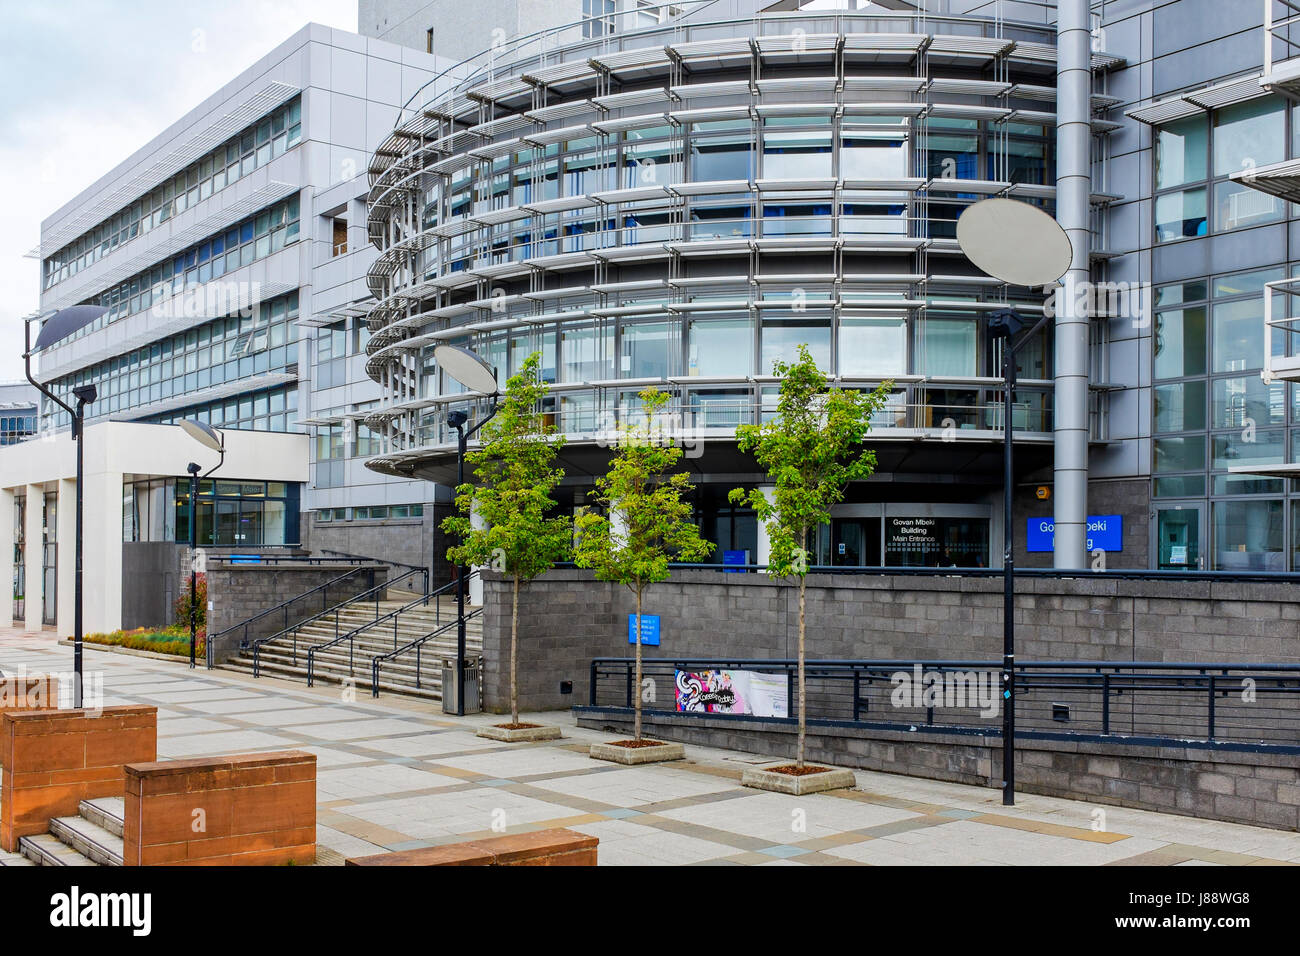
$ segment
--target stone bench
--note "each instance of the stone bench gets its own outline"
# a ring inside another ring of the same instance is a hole
[[[446,845],[347,859],[346,866],[596,866],[598,839],[567,829],[557,828]]]
[[[125,866],[176,865],[254,865],[313,864],[316,857],[316,755],[301,750],[129,764],[125,766],[123,857]]]
[[[47,832],[52,818],[77,815],[81,801],[123,795],[125,764],[157,759],[157,708],[141,706],[122,706],[91,710],[25,710],[0,713],[0,764],[4,769],[0,790],[0,848],[15,853],[19,838]]]

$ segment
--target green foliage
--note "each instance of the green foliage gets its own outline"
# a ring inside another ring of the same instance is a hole
[[[457,489],[456,512],[443,521],[442,529],[463,543],[448,549],[448,559],[458,564],[487,566],[522,582],[529,581],[567,557],[573,534],[568,516],[546,517],[556,504],[552,494],[565,473],[554,466],[555,455],[564,443],[541,413],[541,403],[549,387],[540,379],[540,353],[533,353],[509,382],[496,414],[481,428],[481,446],[465,456],[478,481],[477,485],[466,483]],[[472,506],[485,526],[473,528],[470,519]]]
[[[713,550],[713,544],[701,538],[691,518],[691,504],[683,497],[692,490],[687,472],[670,473],[684,455],[681,448],[656,439],[663,434],[655,423],[669,396],[651,386],[640,393],[645,421],[629,423],[620,431],[617,451],[611,461],[607,474],[598,478],[591,498],[605,508],[606,515],[587,512],[576,520],[578,539],[575,557],[577,565],[594,570],[598,579],[623,583],[640,597],[646,586],[669,577],[669,561],[692,562],[701,560]]]
[[[737,428],[738,447],[752,454],[772,480],[771,498],[758,489],[734,489],[728,494],[731,502],[751,506],[768,531],[771,543],[768,572],[778,577],[805,577],[809,566],[809,533],[831,520],[830,508],[842,500],[848,483],[867,479],[875,470],[875,452],[863,447],[872,416],[886,404],[893,382],[887,382],[871,392],[832,388],[803,344],[797,362],[774,362],[774,374],[782,379],[775,418],[761,425],[743,425]]]
[[[197,626],[201,630],[206,626],[206,612],[208,600],[206,575],[201,573],[197,575],[197,599],[195,605]],[[176,621],[188,628],[190,617],[191,596],[189,586],[189,579],[187,574],[184,578],[185,584],[185,589],[174,603],[174,613]]]

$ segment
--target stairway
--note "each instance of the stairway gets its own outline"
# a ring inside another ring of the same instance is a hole
[[[41,866],[123,866],[123,799],[118,797],[81,801],[78,816],[57,818],[50,821],[50,833],[20,838],[18,855],[0,854],[0,866],[36,865]]]
[[[351,663],[347,641],[315,654],[314,679],[320,683],[339,683],[350,678],[358,689],[371,689],[373,657],[386,654],[443,626],[447,629],[424,645],[420,655],[419,687],[416,680],[416,654],[412,651],[382,665],[379,685],[380,693],[392,693],[440,702],[442,659],[456,656],[456,604],[454,596],[443,595],[428,605],[409,609],[398,616],[395,628],[393,619],[376,621],[414,599],[404,595],[399,599],[363,602],[345,606],[338,611],[337,632],[334,612],[303,626],[297,631],[296,648],[292,634],[263,644],[260,649],[260,674],[306,682],[308,650],[311,646],[325,644],[354,629],[373,625],[354,636]],[[477,616],[466,624],[466,654],[471,657],[479,656],[482,647],[481,622]],[[254,657],[251,648],[221,664],[221,668],[253,674]]]

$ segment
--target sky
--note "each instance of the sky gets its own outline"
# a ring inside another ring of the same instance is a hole
[[[0,0],[0,24],[6,39],[0,67],[0,239],[0,382],[23,379],[22,319],[39,306],[39,260],[23,257],[40,243],[40,222],[309,21],[355,32],[357,25],[357,0],[15,0]]]

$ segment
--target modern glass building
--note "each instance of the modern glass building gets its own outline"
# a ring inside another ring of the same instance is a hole
[[[606,31],[585,20],[499,47],[424,88],[370,162],[369,236],[380,252],[368,274],[373,296],[367,371],[384,387],[384,401],[367,420],[386,446],[369,464],[381,473],[449,480],[456,436],[446,423],[452,406],[486,414],[487,399],[464,396],[431,358],[438,343],[460,344],[486,357],[503,383],[529,353],[541,352],[551,417],[569,440],[562,456],[576,507],[607,460],[610,435],[649,383],[666,390],[695,475],[699,518],[719,549],[763,557],[765,543],[752,515],[725,502],[728,489],[760,477],[734,444],[735,426],[763,420],[775,406],[774,360],[791,358],[802,342],[842,387],[869,389],[893,381],[891,402],[873,425],[879,479],[855,487],[818,543],[818,562],[838,565],[999,564],[1002,416],[999,344],[987,334],[984,315],[1011,302],[1032,318],[1045,308],[1040,291],[1010,288],[973,267],[958,249],[954,225],[966,206],[988,196],[1010,196],[1055,212],[1057,34],[1052,24],[896,10],[796,9],[784,3],[743,16],[738,4],[678,4],[651,23],[612,7]],[[1050,333],[1021,352],[1014,421],[1021,474],[1050,473],[1055,413],[1054,351]],[[1108,118],[1123,100],[1107,93],[1108,77],[1126,61],[1103,51],[1093,54],[1092,141],[1099,152],[1119,123]],[[1092,438],[1109,441],[1108,392],[1096,391],[1092,403]],[[1098,222],[1117,197],[1095,190],[1091,207]],[[1104,362],[1107,328],[1097,322],[1092,347]]]

